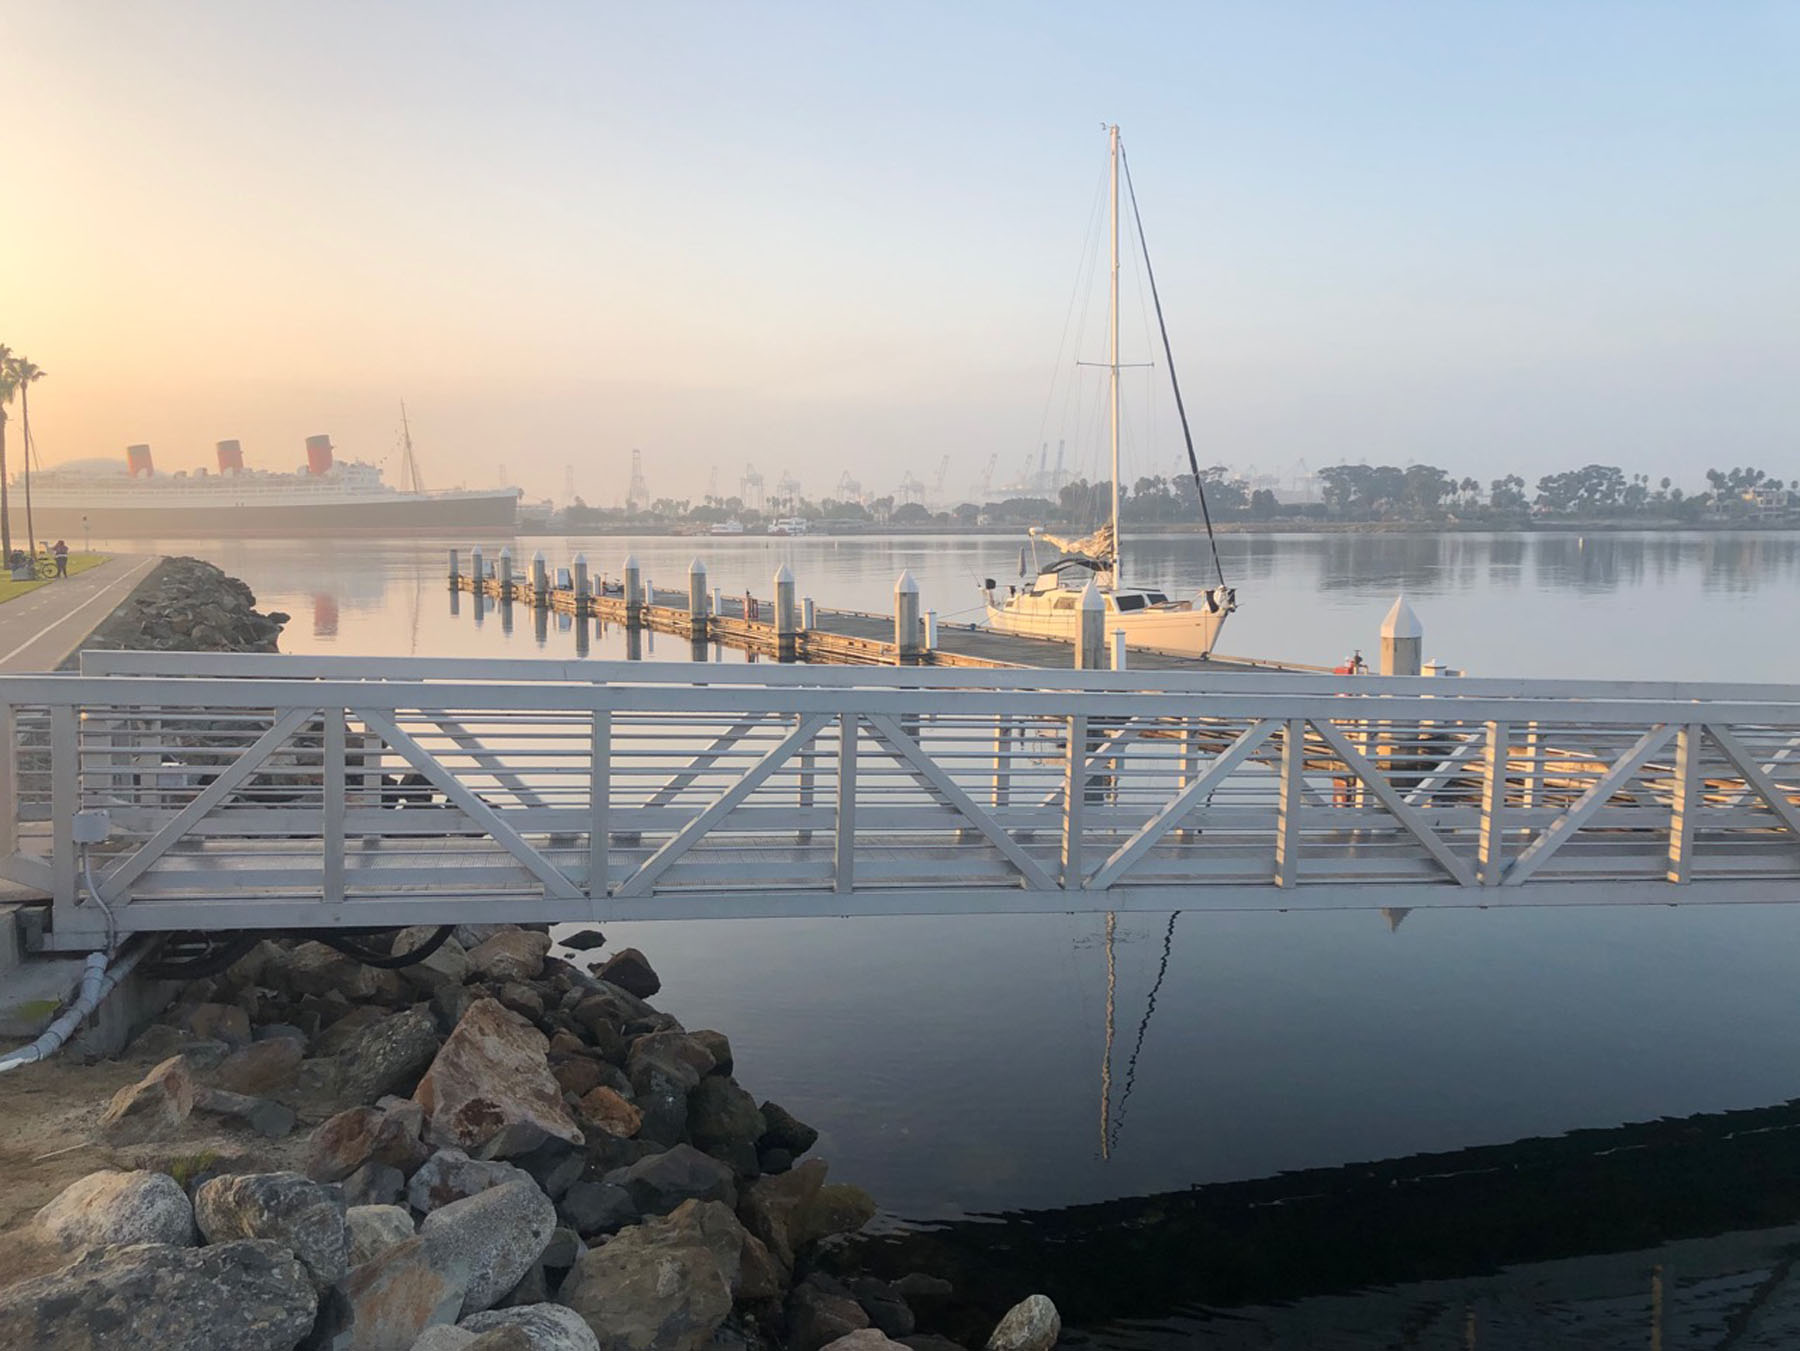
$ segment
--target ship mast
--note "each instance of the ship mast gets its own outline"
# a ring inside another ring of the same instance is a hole
[[[410,434],[410,429],[403,400],[401,406],[403,429],[403,465],[405,485],[408,491],[419,493],[424,491],[420,478]]]
[[[1119,304],[1119,127],[1115,123],[1109,127],[1110,173],[1109,373],[1111,464],[1112,584],[1116,588],[1122,585],[1122,536],[1120,526],[1120,425]]]

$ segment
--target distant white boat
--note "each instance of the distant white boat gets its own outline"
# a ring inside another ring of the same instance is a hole
[[[736,536],[744,534],[745,528],[742,522],[734,517],[724,521],[712,524],[710,528],[710,534],[714,536]]]
[[[791,517],[774,520],[769,526],[767,532],[770,536],[797,536],[809,534],[810,524],[806,518]]]
[[[1117,125],[1108,128],[1111,163],[1111,254],[1109,332],[1112,503],[1110,523],[1084,538],[1070,540],[1033,529],[1031,535],[1036,575],[1028,587],[1008,587],[1009,594],[1001,598],[991,580],[984,588],[989,626],[998,631],[1074,642],[1079,636],[1080,594],[1092,580],[1106,603],[1106,632],[1123,631],[1127,645],[1201,656],[1211,652],[1225,620],[1236,608],[1235,589],[1225,585],[1221,569],[1218,585],[1189,598],[1172,598],[1167,587],[1123,584],[1120,520],[1119,237],[1119,175],[1122,153]],[[1203,510],[1205,501],[1190,436],[1187,448]],[[1036,558],[1039,540],[1058,551],[1048,563]],[[1174,393],[1185,436],[1187,424],[1178,384]],[[1146,252],[1145,267],[1152,289],[1155,283]],[[1213,561],[1218,570],[1217,544],[1213,544]],[[1207,519],[1208,540],[1212,544],[1212,527]]]

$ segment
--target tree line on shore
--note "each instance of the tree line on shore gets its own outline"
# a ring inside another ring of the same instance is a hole
[[[1706,489],[1689,492],[1665,476],[1653,483],[1648,474],[1628,474],[1619,466],[1592,464],[1540,477],[1533,488],[1517,473],[1482,482],[1426,464],[1405,465],[1334,465],[1317,471],[1320,501],[1283,502],[1271,488],[1256,488],[1221,464],[1202,471],[1206,508],[1213,521],[1492,522],[1497,524],[1547,518],[1693,522],[1704,518],[1745,520],[1800,514],[1800,487],[1753,467],[1705,470]],[[899,501],[892,495],[860,500],[791,498],[757,507],[736,496],[656,500],[641,510],[590,507],[579,499],[559,514],[559,523],[573,530],[648,521],[709,526],[735,520],[749,527],[782,518],[887,526],[948,527],[1055,525],[1084,527],[1105,517],[1110,508],[1111,481],[1078,479],[1061,487],[1055,496],[1018,496],[985,503],[965,502],[937,511],[918,501]],[[1200,493],[1190,475],[1144,476],[1121,488],[1121,513],[1128,524],[1178,524],[1201,520]]]

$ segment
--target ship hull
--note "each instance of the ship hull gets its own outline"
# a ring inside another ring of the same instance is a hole
[[[1210,654],[1229,611],[1187,610],[1152,610],[1124,613],[1108,613],[1105,617],[1105,632],[1124,630],[1126,646],[1197,657]],[[1079,634],[1079,613],[1074,609],[1032,614],[1020,613],[1017,609],[990,603],[987,608],[989,627],[998,632],[1075,643]]]
[[[268,502],[201,504],[160,503],[144,505],[33,503],[32,523],[39,539],[62,538],[118,539],[183,537],[292,536],[476,534],[510,534],[516,527],[517,497],[506,493],[471,493],[430,497],[395,497],[384,500],[290,503]],[[24,528],[23,503],[15,493],[12,508],[15,526]]]

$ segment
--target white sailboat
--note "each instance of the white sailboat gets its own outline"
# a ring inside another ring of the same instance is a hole
[[[1187,598],[1173,597],[1165,587],[1126,584],[1120,523],[1119,181],[1122,155],[1118,126],[1109,126],[1110,180],[1109,386],[1111,453],[1111,514],[1109,524],[1080,539],[1066,539],[1034,528],[1030,531],[1035,562],[1039,541],[1058,551],[1051,561],[1037,565],[1035,578],[1026,586],[1011,586],[1002,598],[991,581],[984,587],[989,627],[1001,632],[1074,641],[1078,640],[1080,594],[1091,581],[1105,600],[1107,632],[1123,630],[1127,646],[1203,656],[1211,652],[1226,618],[1237,608],[1235,590],[1225,584],[1215,543],[1211,549],[1219,584]],[[1204,513],[1206,499],[1189,435],[1188,454]],[[1185,436],[1188,424],[1170,360],[1170,374]],[[1154,277],[1146,251],[1144,264],[1154,295]],[[1163,328],[1164,351],[1169,354],[1167,331]],[[1162,319],[1159,299],[1156,304],[1159,327]],[[1206,530],[1211,544],[1210,518]]]

